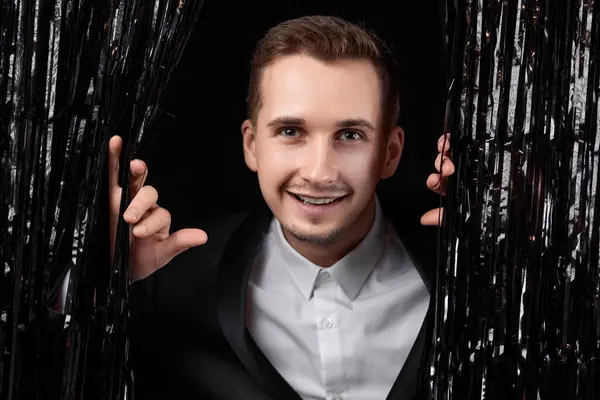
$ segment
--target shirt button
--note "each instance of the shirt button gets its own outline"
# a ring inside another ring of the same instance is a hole
[[[323,324],[322,324],[325,329],[331,329],[333,327],[334,323],[332,319],[328,318],[327,318],[323,320]]]
[[[331,278],[331,274],[329,272],[325,271],[320,271],[318,275],[318,280],[319,282],[323,282],[328,280]]]

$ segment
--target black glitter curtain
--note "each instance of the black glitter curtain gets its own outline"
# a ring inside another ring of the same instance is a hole
[[[433,399],[600,399],[599,215],[599,177],[600,0],[515,0],[495,1],[449,0],[446,9],[449,86],[447,129],[451,133],[451,153],[457,171],[449,186],[436,298],[436,324],[431,362],[430,392]]]
[[[445,9],[449,85],[447,128],[451,133],[451,155],[458,169],[448,188],[436,296],[436,322],[431,349],[430,399],[600,399],[598,275],[599,228],[597,187],[599,147],[598,128],[600,1],[588,0],[446,0]],[[107,233],[98,227],[107,219],[106,156],[108,138],[117,133],[125,138],[124,164],[135,156],[146,159],[153,144],[153,123],[165,89],[200,11],[201,0],[3,0],[0,24],[0,263],[5,269],[0,278],[0,400],[48,398],[111,400],[133,398],[127,348],[127,229],[121,224],[114,260],[110,260]],[[128,180],[128,168],[122,168],[122,181]],[[130,200],[124,195],[122,209]]]
[[[185,45],[203,2],[194,0],[3,0],[0,18],[0,161],[0,263],[5,271],[0,277],[0,399],[130,399],[132,388],[127,356],[128,240],[121,225],[112,271],[110,266],[108,240],[95,229],[100,220],[108,220],[105,182],[108,137],[117,134],[124,136],[126,159],[144,150],[139,144],[151,144],[150,130],[164,89]],[[128,168],[123,168],[122,180],[128,180]],[[123,195],[123,205],[129,200]]]

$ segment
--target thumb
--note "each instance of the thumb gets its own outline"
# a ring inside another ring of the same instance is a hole
[[[165,258],[169,261],[176,256],[190,248],[198,246],[206,243],[208,239],[207,233],[199,229],[182,229],[172,234],[160,243],[161,248],[161,253],[164,254]]]
[[[421,223],[422,225],[433,226],[440,226],[442,222],[443,215],[444,209],[442,208],[438,208],[429,211],[422,216],[421,219]]]

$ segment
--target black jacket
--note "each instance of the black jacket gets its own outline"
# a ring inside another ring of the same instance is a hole
[[[130,334],[135,381],[135,394],[138,399],[158,398],[163,399],[276,400],[300,400],[299,396],[278,373],[255,344],[246,327],[247,285],[252,262],[273,217],[269,209],[264,205],[254,211],[197,225],[208,233],[209,241],[205,245],[191,249],[175,258],[171,263],[148,277],[133,284],[130,301],[132,317]],[[388,203],[380,199],[385,216],[391,221],[430,291],[432,302],[420,333],[387,399],[404,400],[425,399],[427,364],[427,350],[430,346],[433,321],[433,296],[436,244],[436,229],[419,226],[419,213],[411,212],[410,208]]]

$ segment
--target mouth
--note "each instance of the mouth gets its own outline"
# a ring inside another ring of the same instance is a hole
[[[305,205],[317,207],[322,207],[329,206],[338,202],[342,200],[348,196],[346,195],[331,197],[314,197],[301,195],[290,192],[288,192],[291,196],[301,203]]]

